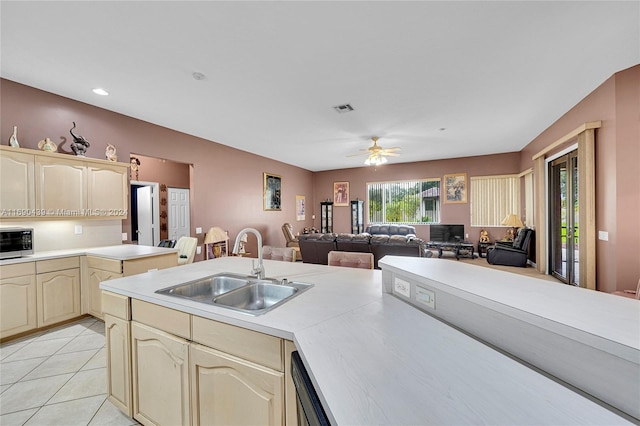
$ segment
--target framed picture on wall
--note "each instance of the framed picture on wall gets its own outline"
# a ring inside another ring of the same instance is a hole
[[[269,211],[281,211],[281,194],[282,180],[281,176],[276,175],[264,172],[263,176],[264,204],[264,210]]]
[[[467,173],[458,173],[456,174],[445,174],[444,177],[445,203],[467,203]]]
[[[334,206],[349,206],[349,182],[334,182],[334,187],[333,191],[334,197]]]
[[[305,196],[296,195],[296,220],[301,221],[305,220]]]

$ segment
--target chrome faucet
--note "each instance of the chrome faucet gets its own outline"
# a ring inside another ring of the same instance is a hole
[[[252,266],[251,274],[256,276],[259,279],[265,279],[265,274],[263,262],[262,245],[262,237],[259,231],[253,228],[243,228],[238,234],[235,241],[232,253],[237,254],[242,236],[249,232],[254,234],[257,238],[258,262],[258,266],[256,267],[254,262],[252,263],[253,267]]]

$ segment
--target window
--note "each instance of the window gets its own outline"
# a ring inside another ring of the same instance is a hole
[[[501,176],[470,177],[471,226],[502,226],[501,223],[508,214],[514,213],[520,215],[520,180],[518,175],[505,175]]]
[[[422,180],[367,183],[369,218],[369,223],[400,223],[404,224],[439,223],[440,199],[440,179],[435,178]]]

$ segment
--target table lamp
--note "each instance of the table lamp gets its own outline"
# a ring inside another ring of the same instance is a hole
[[[507,232],[504,238],[509,241],[513,241],[515,237],[515,234],[518,228],[524,227],[524,225],[516,214],[508,214],[504,219],[501,224],[510,227]]]

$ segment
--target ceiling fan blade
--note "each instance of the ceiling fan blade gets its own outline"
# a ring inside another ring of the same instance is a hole
[[[369,152],[361,152],[363,153],[360,153],[350,154],[345,157],[349,157],[360,156],[369,155]]]
[[[400,154],[398,153],[390,152],[386,152],[384,153],[380,153],[380,155],[385,156],[400,156]]]

